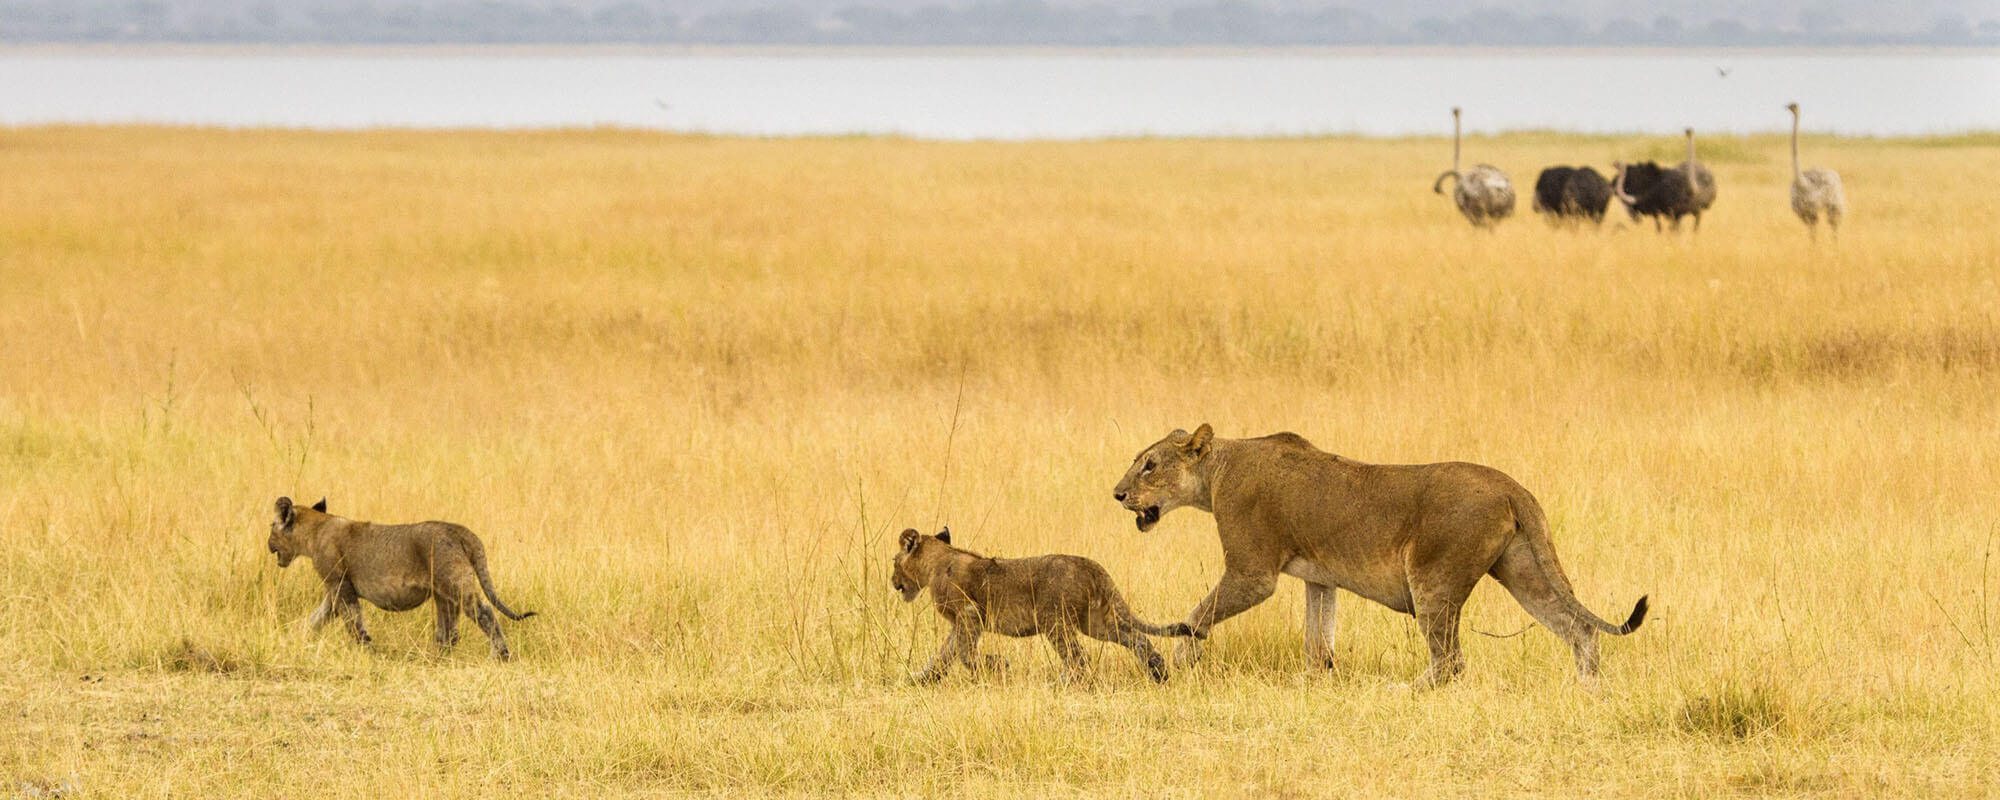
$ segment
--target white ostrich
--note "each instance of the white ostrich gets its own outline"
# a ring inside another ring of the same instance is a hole
[[[1504,171],[1490,165],[1480,163],[1469,170],[1460,171],[1461,132],[1460,128],[1461,108],[1453,107],[1452,112],[1454,119],[1453,168],[1439,175],[1433,186],[1434,193],[1442,193],[1442,182],[1448,177],[1456,179],[1452,197],[1460,212],[1475,226],[1490,228],[1511,214],[1515,205],[1515,193]]]
[[[1795,102],[1786,106],[1793,116],[1791,147],[1793,179],[1790,189],[1791,206],[1816,240],[1817,222],[1823,218],[1836,239],[1839,225],[1846,209],[1841,179],[1835,171],[1820,166],[1801,170],[1798,152],[1799,130],[1799,107]]]
[[[1685,129],[1687,145],[1687,159],[1676,167],[1687,177],[1692,191],[1692,213],[1694,221],[1694,230],[1698,232],[1701,221],[1701,214],[1714,204],[1717,194],[1717,185],[1711,171],[1696,159],[1694,129],[1690,127]]]

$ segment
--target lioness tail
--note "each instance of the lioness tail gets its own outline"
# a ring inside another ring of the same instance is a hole
[[[1599,617],[1577,600],[1567,578],[1562,572],[1550,539],[1545,515],[1530,495],[1514,499],[1517,530],[1527,543],[1529,552],[1539,566],[1555,597],[1575,618],[1608,634],[1617,635],[1629,634],[1642,624],[1648,609],[1648,598],[1642,595],[1624,625],[1616,625]]]

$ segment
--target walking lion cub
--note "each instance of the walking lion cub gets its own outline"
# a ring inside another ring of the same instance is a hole
[[[1163,682],[1169,677],[1165,662],[1146,636],[1196,636],[1187,624],[1153,625],[1138,619],[1126,604],[1106,571],[1091,559],[1066,554],[1013,559],[987,558],[951,545],[949,528],[932,537],[907,528],[901,535],[900,548],[893,561],[892,584],[908,603],[927,587],[938,612],[951,623],[951,631],[930,664],[912,678],[922,684],[941,679],[955,659],[970,669],[1005,663],[997,655],[979,659],[978,642],[983,630],[1013,637],[1043,635],[1063,660],[1065,680],[1082,678],[1089,662],[1075,634],[1123,645],[1139,658],[1154,681]]]
[[[477,536],[460,525],[435,521],[404,525],[378,525],[329,515],[324,498],[309,508],[297,507],[289,497],[279,497],[268,545],[282,569],[302,554],[311,560],[324,585],[324,599],[308,620],[309,627],[317,630],[338,614],[356,641],[364,645],[372,641],[361,620],[360,598],[386,611],[406,611],[433,599],[436,612],[436,643],[447,650],[457,642],[457,616],[462,611],[488,635],[493,656],[504,662],[512,656],[491,609],[482,602],[481,595],[512,620],[522,620],[536,612],[516,613],[496,596],[482,544]]]

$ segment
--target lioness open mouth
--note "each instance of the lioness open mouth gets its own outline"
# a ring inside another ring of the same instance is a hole
[[[1137,529],[1143,532],[1148,530],[1160,520],[1161,512],[1159,506],[1149,506],[1135,511],[1135,522]]]

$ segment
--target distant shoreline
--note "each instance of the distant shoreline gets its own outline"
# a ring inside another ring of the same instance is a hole
[[[951,57],[1220,58],[1303,57],[1334,58],[1409,57],[1421,58],[1492,57],[1661,57],[1665,56],[1790,57],[1901,57],[1920,56],[1986,58],[2000,57],[2000,48],[1976,46],[1896,45],[1870,46],[1627,47],[1591,46],[1555,47],[1398,45],[1222,46],[822,45],[532,44],[209,43],[53,42],[49,43],[0,43],[0,57],[29,56],[70,57],[379,57],[504,58],[508,57],[815,58]]]

